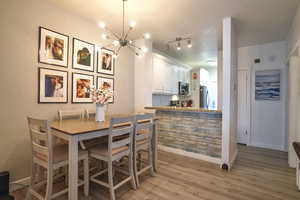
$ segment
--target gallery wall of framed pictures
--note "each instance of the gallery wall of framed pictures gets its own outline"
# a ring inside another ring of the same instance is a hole
[[[115,88],[114,83],[115,68],[116,60],[114,51],[106,48],[103,48],[96,52],[96,44],[55,31],[43,27],[39,27],[39,45],[38,62],[43,64],[43,67],[38,67],[38,103],[68,103],[69,98],[71,103],[93,103],[89,93],[91,86],[110,88],[113,92]],[[70,48],[72,52],[70,59],[69,54]],[[69,39],[72,39],[71,47],[69,46],[70,42]],[[113,100],[109,103],[114,103],[114,98]],[[67,86],[71,83],[71,87]],[[69,92],[69,88],[71,88],[71,92]],[[68,97],[71,93],[71,98]]]

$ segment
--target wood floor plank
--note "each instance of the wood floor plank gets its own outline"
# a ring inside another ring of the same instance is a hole
[[[214,164],[162,151],[159,152],[158,170],[159,172],[155,177],[151,177],[148,172],[142,176],[141,187],[136,191],[131,189],[129,184],[117,190],[117,199],[120,200],[300,200],[300,194],[295,184],[295,169],[289,168],[287,161],[287,153],[273,150],[251,147],[239,146],[239,153],[235,164],[232,170],[228,172],[221,170],[219,166]],[[82,196],[82,189],[79,191],[81,200],[102,200],[109,199],[108,190],[95,184],[91,184],[90,197],[86,198]],[[26,192],[25,190],[21,190],[14,193],[16,200],[23,200]],[[59,200],[66,200],[68,196],[63,196],[56,199]]]

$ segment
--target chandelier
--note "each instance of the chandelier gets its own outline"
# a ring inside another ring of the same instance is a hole
[[[104,39],[111,40],[111,43],[107,46],[113,46],[116,48],[115,52],[116,56],[117,56],[122,48],[125,47],[129,48],[134,54],[140,58],[142,57],[142,53],[145,53],[149,50],[145,47],[139,47],[135,45],[133,40],[129,39],[129,35],[131,31],[135,28],[136,24],[136,22],[134,21],[130,21],[129,24],[128,28],[125,32],[126,27],[125,26],[125,2],[128,0],[122,0],[123,2],[123,22],[122,33],[118,34],[109,29],[104,22],[99,22],[99,26],[106,31],[102,34],[102,38]],[[146,32],[143,36],[144,39],[148,39],[150,38],[150,34]]]
[[[175,45],[177,51],[180,51],[182,47],[181,45],[183,41],[187,41],[187,43],[186,43],[188,48],[191,48],[192,46],[192,39],[189,37],[176,37],[175,40],[168,41],[167,44],[167,49],[170,50],[170,46]]]

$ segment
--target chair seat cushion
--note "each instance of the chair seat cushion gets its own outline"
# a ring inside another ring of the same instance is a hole
[[[56,145],[53,150],[53,162],[56,163],[57,163],[68,160],[68,145]],[[79,149],[78,151],[79,159],[84,159],[82,158],[88,157],[88,151],[86,151]]]
[[[106,157],[108,156],[108,144],[100,144],[102,145],[98,145],[89,149],[89,150],[91,154],[95,154]],[[115,148],[112,150],[112,155],[115,155],[122,152],[129,150],[129,147],[127,146],[121,146],[123,147]]]
[[[149,134],[150,133],[149,129],[142,129],[138,131],[137,130],[137,134]]]

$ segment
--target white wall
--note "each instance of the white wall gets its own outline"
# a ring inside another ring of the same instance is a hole
[[[38,67],[44,67],[69,71],[69,77],[71,77],[72,54],[70,44],[69,55],[69,68],[56,67],[38,63],[38,27],[42,26],[68,35],[74,37],[96,44],[103,44],[101,37],[102,32],[96,24],[60,9],[45,1],[35,0],[28,0],[24,1],[16,0],[11,0],[4,3],[0,8],[0,27],[1,47],[0,51],[1,63],[0,71],[2,83],[0,86],[1,94],[1,108],[0,123],[1,127],[0,140],[0,171],[9,170],[11,174],[12,181],[29,176],[30,169],[31,151],[29,142],[30,138],[27,125],[26,117],[29,115],[52,119],[57,115],[57,110],[64,108],[82,108],[95,109],[95,105],[91,104],[71,104],[71,80],[69,79],[69,104],[37,104],[38,84]],[[116,64],[115,77],[115,89],[116,93],[115,104],[109,106],[109,113],[128,113],[134,111],[134,101],[133,86],[134,70],[133,72],[134,59],[133,55],[130,51],[122,50]],[[86,73],[90,74],[97,74],[96,73]]]
[[[295,50],[300,43],[300,6],[299,6],[296,14],[294,18],[290,29],[287,37],[288,47],[288,51],[289,55],[291,55],[293,50]]]
[[[227,165],[231,167],[237,155],[237,144],[236,142],[237,138],[236,134],[237,130],[236,118],[237,120],[237,95],[236,91],[237,71],[237,56],[236,39],[234,22],[232,18],[228,17],[223,19],[223,91],[222,128],[222,163]]]
[[[287,119],[288,117],[287,124],[287,132],[289,133],[288,140],[288,149],[289,155],[288,159],[290,167],[294,167],[294,169],[297,165],[297,157],[295,151],[294,151],[292,143],[300,140],[297,137],[299,130],[298,120],[299,116],[298,112],[299,106],[299,83],[300,85],[299,76],[299,55],[295,55],[290,58],[289,63],[289,68],[288,96],[288,101],[287,114],[288,112]]]
[[[152,40],[141,39],[137,41],[136,42],[135,46],[136,45],[140,47],[145,47],[148,49],[147,53],[144,53],[142,58],[135,56],[134,69],[134,98],[135,112],[140,112],[144,111],[144,107],[147,106],[152,106],[152,90],[153,76],[152,78],[153,70],[152,63],[153,59],[152,52]]]
[[[287,57],[287,43],[284,41],[270,43],[261,45],[238,48],[238,70],[248,70],[251,77],[250,88],[248,88],[251,93],[251,125],[249,145],[269,148],[281,150],[287,150],[286,122],[285,117],[286,108],[287,84],[286,63]],[[255,79],[254,75],[256,70],[266,70],[269,69],[280,69],[282,73],[281,76],[281,101],[255,101],[254,97],[255,91]],[[262,59],[260,64],[254,64],[254,59],[258,58]]]
[[[218,90],[217,88],[218,94],[218,101],[217,108],[218,110],[222,110],[222,105],[223,107],[222,103],[223,95],[223,53],[222,51],[218,51],[218,59],[217,64],[218,62],[217,75],[217,80]]]

